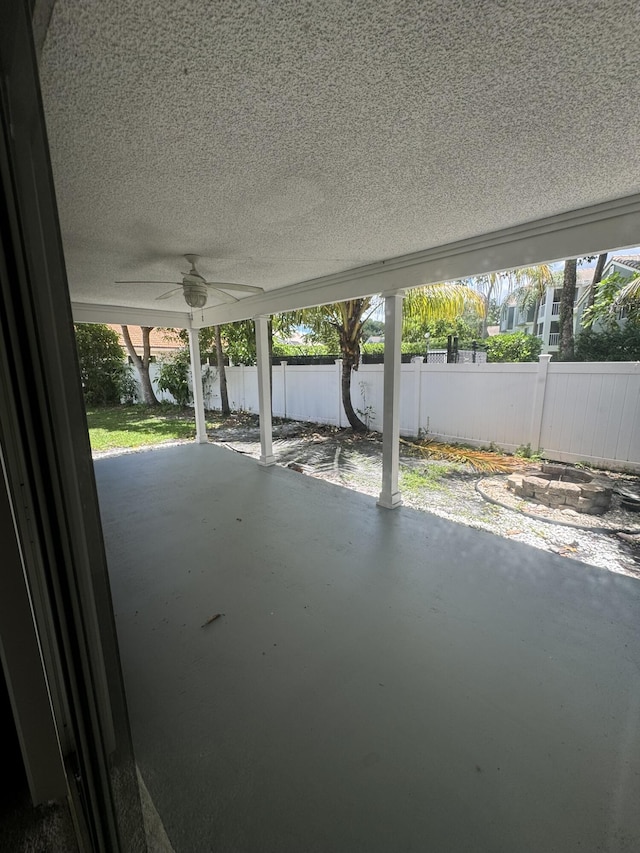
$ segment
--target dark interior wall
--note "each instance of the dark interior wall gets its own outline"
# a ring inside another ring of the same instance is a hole
[[[36,792],[35,803],[70,794],[87,849],[133,852],[147,850],[122,679],[78,366],[68,289],[39,84],[31,11],[49,11],[54,4],[36,1],[32,9],[26,0],[3,0],[0,33],[0,238],[0,443],[17,536],[25,550],[12,577],[30,589],[29,613],[16,615],[12,597],[0,596],[3,624],[13,624],[11,656],[3,633],[4,658],[30,785],[34,786],[34,767],[44,771],[53,764],[43,753],[42,727],[30,701],[18,702],[18,687],[58,685],[49,690],[37,710],[48,711],[59,732],[66,732],[63,755],[68,771],[61,789],[43,796]],[[30,664],[25,665],[24,635],[36,640],[33,623],[45,641],[37,645]],[[38,843],[32,850],[68,850],[74,847]],[[62,772],[59,740],[49,738],[51,744]],[[46,679],[35,679],[36,667],[44,668]],[[0,843],[1,850],[23,849]]]
[[[37,807],[32,805],[4,669],[0,665],[0,730],[2,734],[0,756],[0,850],[15,853],[22,851],[37,851],[41,853],[73,853],[78,850],[73,824],[68,806],[65,801],[53,802]]]
[[[5,815],[28,795],[28,786],[20,749],[19,741],[12,711],[4,669],[0,667],[0,729],[2,733],[2,760],[0,764],[0,824]]]

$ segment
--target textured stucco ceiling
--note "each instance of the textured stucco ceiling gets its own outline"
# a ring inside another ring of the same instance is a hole
[[[635,0],[563,0],[348,2],[149,0],[99,3],[57,0],[41,58],[41,79],[72,298],[81,302],[157,307],[158,286],[115,286],[114,278],[171,279],[184,267],[182,252],[202,254],[201,268],[208,278],[259,284],[268,290],[640,192],[640,73],[631,57],[632,35],[640,30],[640,4]],[[184,310],[181,294],[161,306]]]

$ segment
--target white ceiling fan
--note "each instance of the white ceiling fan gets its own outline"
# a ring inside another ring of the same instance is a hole
[[[217,299],[221,302],[236,302],[240,299],[224,291],[232,290],[250,293],[263,293],[264,289],[258,286],[229,282],[207,282],[196,268],[196,263],[200,257],[195,254],[185,254],[184,257],[191,266],[190,272],[182,273],[182,282],[138,281],[116,281],[115,284],[152,284],[175,285],[172,289],[155,298],[161,300],[169,298],[181,290],[187,305],[192,308],[202,308],[206,305],[210,290],[215,292]]]

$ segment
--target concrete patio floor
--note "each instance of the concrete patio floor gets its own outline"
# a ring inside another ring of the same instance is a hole
[[[95,464],[121,652],[137,761],[175,851],[259,851],[263,853],[394,853],[398,851],[533,853],[639,850],[640,841],[640,582],[409,509],[382,511],[372,498],[280,468],[261,469],[253,460],[215,446],[193,444],[98,460]],[[223,616],[201,628],[217,612]]]

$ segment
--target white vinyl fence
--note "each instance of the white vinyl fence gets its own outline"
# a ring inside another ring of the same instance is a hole
[[[604,467],[640,471],[640,363],[550,363],[544,355],[538,363],[479,364],[424,364],[421,359],[401,367],[400,426],[403,436],[424,436],[481,446],[494,445],[510,452],[529,444],[533,450],[543,449],[547,458],[570,462],[583,462]],[[341,361],[331,365],[293,366],[285,363],[273,367],[273,414],[280,417],[348,427],[341,402]],[[382,431],[383,391],[383,364],[363,365],[352,376],[352,402],[357,412],[372,430]],[[257,368],[237,366],[226,368],[230,406],[237,410],[258,412]],[[205,405],[213,410],[221,408],[217,370],[211,367],[205,385]]]

